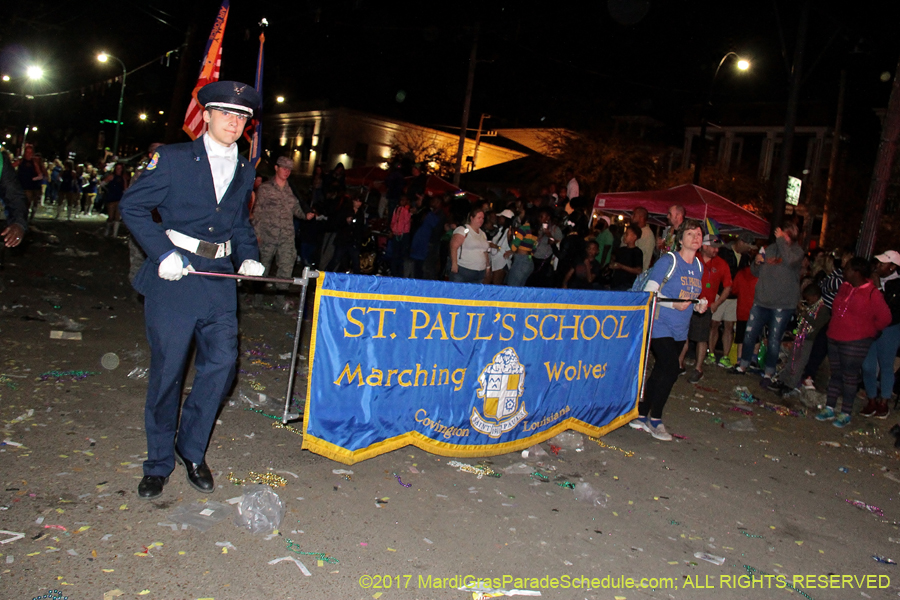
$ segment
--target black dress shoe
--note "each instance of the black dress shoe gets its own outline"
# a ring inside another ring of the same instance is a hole
[[[202,493],[212,493],[215,488],[212,474],[205,461],[199,464],[193,463],[185,459],[176,448],[175,451],[175,458],[178,463],[185,467],[187,476],[187,480],[193,488]]]
[[[138,488],[138,496],[142,499],[153,499],[161,495],[165,484],[168,482],[168,477],[163,476],[145,475],[140,482]]]

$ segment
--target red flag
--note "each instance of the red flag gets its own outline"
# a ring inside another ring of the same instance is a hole
[[[202,135],[207,128],[202,116],[203,109],[197,99],[197,93],[203,86],[219,80],[223,37],[229,10],[229,0],[223,0],[207,43],[205,57],[198,79],[192,94],[192,98],[186,113],[183,129],[193,140]]]

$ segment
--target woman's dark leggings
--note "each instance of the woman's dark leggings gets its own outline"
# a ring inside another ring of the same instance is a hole
[[[841,411],[848,415],[852,414],[853,407],[860,380],[860,373],[862,364],[867,355],[874,338],[866,338],[861,340],[841,341],[829,340],[828,353],[831,374],[827,390],[827,399],[826,404],[833,409],[836,408],[838,399],[842,399]]]
[[[673,337],[651,338],[650,348],[655,360],[655,364],[646,382],[643,397],[638,406],[639,414],[645,417],[649,415],[651,419],[661,419],[663,410],[669,395],[679,375],[679,355],[684,345],[685,340],[676,341]]]

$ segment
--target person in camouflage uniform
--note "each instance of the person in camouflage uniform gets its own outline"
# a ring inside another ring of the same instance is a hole
[[[296,258],[293,217],[303,220],[315,217],[307,207],[301,205],[300,201],[294,194],[288,182],[294,164],[289,157],[283,156],[276,160],[274,177],[260,185],[256,195],[256,202],[251,220],[259,242],[260,261],[266,269],[265,276],[271,276],[270,264],[274,256],[277,267],[277,278],[291,278]],[[290,305],[285,302],[283,293],[287,288],[288,284],[278,284],[279,295],[275,299],[282,309],[289,309]]]

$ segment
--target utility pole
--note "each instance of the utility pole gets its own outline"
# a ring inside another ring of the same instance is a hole
[[[465,145],[472,93],[473,89],[475,70],[477,59],[477,48],[480,24],[476,23],[469,60],[469,65],[466,90],[463,108],[458,149],[453,181],[454,186],[459,186],[460,180],[462,163],[465,150]]]
[[[870,258],[873,252],[878,226],[881,219],[888,185],[890,181],[892,168],[898,139],[900,135],[900,75],[900,59],[895,70],[891,94],[883,128],[865,212],[857,245],[857,254],[866,258]]]
[[[818,244],[820,248],[825,244],[831,200],[838,160],[842,126],[842,117],[845,97],[847,73],[846,69],[842,69],[840,77],[839,92],[837,112],[833,134],[833,138],[827,178],[821,228]]]
[[[183,130],[184,115],[190,101],[191,85],[196,82],[197,70],[198,49],[195,42],[197,28],[196,23],[200,9],[204,3],[196,2],[194,12],[194,17],[185,34],[185,42],[180,56],[173,94],[166,117],[166,124],[164,138],[165,143],[173,143],[184,141],[185,137]]]
[[[783,225],[784,219],[785,203],[788,179],[792,156],[792,151],[801,83],[802,66],[807,32],[811,0],[805,0],[801,11],[800,20],[790,77],[790,89],[783,137],[781,162],[776,191],[772,222],[772,232]]]
[[[478,156],[478,152],[481,140],[484,120],[487,118],[491,118],[491,115],[482,113],[480,118],[478,131],[476,135],[475,146],[473,153],[472,170],[476,170]]]

